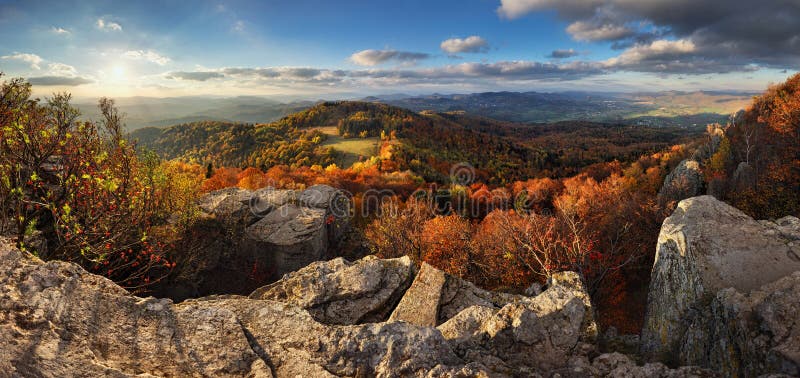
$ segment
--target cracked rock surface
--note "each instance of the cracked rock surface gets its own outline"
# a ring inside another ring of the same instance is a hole
[[[565,272],[554,277],[537,297],[515,296],[503,304],[491,304],[491,295],[429,267],[418,288],[434,288],[425,296],[434,298],[439,287],[442,298],[458,298],[445,288],[448,280],[475,301],[436,328],[388,317],[408,292],[407,304],[420,294],[408,289],[415,278],[415,269],[407,258],[385,260],[369,257],[352,263],[339,259],[311,265],[247,296],[219,295],[189,300],[176,305],[169,299],[137,298],[105,278],[88,273],[75,264],[55,261],[45,263],[0,241],[0,375],[43,377],[101,376],[116,377],[428,377],[583,376],[637,376],[688,377],[711,373],[695,368],[669,369],[661,364],[638,366],[629,357],[601,355],[592,361],[596,331],[586,290],[575,273]],[[449,302],[431,300],[419,306],[440,306],[439,310],[429,309],[425,321],[430,324]]]
[[[711,368],[729,376],[757,376],[770,373],[800,375],[800,326],[797,321],[800,299],[800,246],[800,221],[794,217],[756,221],[737,209],[708,195],[681,200],[673,214],[664,221],[659,237],[648,296],[647,312],[641,338],[641,352],[645,358],[675,365],[697,365]]]

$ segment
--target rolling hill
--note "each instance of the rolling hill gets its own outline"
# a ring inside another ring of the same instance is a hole
[[[134,131],[133,136],[141,145],[153,149],[163,157],[219,166],[251,166],[266,168],[279,164],[294,165],[325,165],[336,163],[345,167],[380,153],[383,170],[410,170],[431,182],[443,182],[448,178],[450,167],[457,163],[468,163],[475,168],[477,176],[486,182],[503,183],[532,177],[561,176],[572,174],[591,164],[616,160],[631,161],[643,154],[658,150],[700,133],[700,129],[649,127],[579,121],[544,124],[524,124],[470,115],[462,112],[416,112],[380,103],[345,101],[321,103],[273,122],[261,124],[208,121],[187,123],[161,129],[147,128]]]
[[[438,112],[464,111],[470,114],[508,121],[523,122],[550,122],[583,120],[601,122],[615,122],[656,126],[687,126],[724,121],[731,113],[745,107],[750,101],[753,94],[740,92],[686,92],[669,91],[652,93],[608,93],[586,92],[543,93],[535,92],[493,92],[466,94],[438,95],[399,98],[395,96],[370,96],[369,101],[383,102],[417,111],[430,110]]]

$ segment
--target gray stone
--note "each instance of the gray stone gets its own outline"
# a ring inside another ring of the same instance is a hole
[[[454,354],[448,343],[436,329],[401,322],[343,326],[332,326],[319,323],[305,310],[292,304],[238,297],[221,297],[187,301],[176,306],[170,300],[134,297],[107,279],[87,273],[77,265],[55,261],[45,263],[0,241],[0,351],[1,375],[50,377],[79,376],[142,377],[147,376],[280,377],[397,376],[450,376],[491,375],[477,362],[466,363]]]
[[[355,324],[367,322],[377,322],[386,320],[413,280],[414,274],[414,266],[408,257],[382,260],[373,256],[369,256],[352,263],[340,258],[322,262],[315,262],[295,272],[290,273],[277,282],[258,289],[251,294],[249,298],[274,300],[292,304],[305,309],[318,321],[328,324]]]
[[[423,262],[420,270],[410,287],[405,293],[399,303],[390,316],[389,321],[402,321],[423,326],[435,327],[438,323],[438,315],[442,289],[445,283],[447,276],[444,272],[439,270],[424,262]]]
[[[721,320],[706,322],[708,332],[697,326],[698,319],[713,318],[724,319],[716,315],[711,304],[719,291],[728,288],[747,294],[800,269],[800,261],[794,257],[800,255],[800,245],[791,238],[793,220],[785,219],[782,226],[776,223],[769,225],[752,219],[740,211],[709,196],[702,196],[681,201],[672,215],[664,221],[659,238],[654,265],[652,271],[645,322],[641,337],[641,350],[644,356],[671,363],[688,363],[715,367],[715,362],[694,356],[709,354],[710,343],[715,343],[718,337],[713,334],[714,327],[727,327]],[[681,357],[681,350],[686,348],[692,349]],[[734,360],[740,364],[745,360]]]
[[[251,192],[240,188],[235,187],[218,190],[208,193],[198,200],[198,206],[205,213],[213,215],[227,225],[248,224],[254,217],[248,206],[251,196]]]
[[[463,310],[473,306],[480,306],[499,309],[511,302],[525,299],[525,296],[483,290],[471,283],[458,277],[447,275],[446,281],[442,288],[439,312],[439,319],[437,324],[441,324],[456,315]]]
[[[800,376],[800,325],[796,321],[800,312],[800,272],[796,272],[791,275],[764,286],[747,294],[743,294],[732,288],[723,289],[716,294],[707,309],[698,312],[689,321],[689,326],[681,341],[680,363],[705,366],[720,372],[725,376],[753,377],[768,374],[785,374],[791,376]]]
[[[341,196],[341,193],[332,187],[325,185],[313,185],[302,192],[299,196],[299,202],[305,206],[326,209],[330,208],[335,201],[337,196]]]
[[[466,308],[448,320],[437,327],[446,339],[450,340],[461,341],[471,338],[479,332],[484,321],[494,315],[498,310],[492,307],[476,306]]]
[[[671,370],[660,364],[637,365],[622,355],[602,355],[590,362],[593,349],[588,324],[592,310],[584,299],[588,296],[576,273],[559,273],[549,282],[544,292],[535,298],[520,297],[502,308],[471,306],[437,328],[420,326],[406,322],[383,322],[348,325],[324,324],[318,319],[366,319],[363,308],[372,308],[387,315],[392,296],[398,298],[410,283],[414,268],[408,258],[382,260],[372,257],[351,264],[339,259],[325,263],[319,262],[285,277],[282,281],[253,293],[251,298],[234,295],[219,295],[189,300],[177,305],[166,299],[135,297],[105,278],[90,274],[75,264],[54,261],[46,263],[0,240],[0,351],[0,371],[10,376],[100,376],[123,377],[181,376],[246,377],[494,377],[541,376],[581,377],[585,376],[668,377],[711,376],[707,371],[686,367]],[[788,307],[796,297],[789,295],[782,300],[769,300],[780,307],[768,307],[752,302],[768,330],[783,340],[768,351],[766,360],[784,364],[795,352],[796,328],[780,325],[794,308]],[[770,288],[771,293],[796,292],[792,285]],[[442,278],[434,268],[424,275]]]
[[[197,201],[202,214],[182,239],[186,252],[185,261],[177,273],[163,283],[157,292],[180,300],[194,296],[200,296],[223,292],[245,294],[290,272],[326,257],[330,248],[339,242],[349,227],[350,215],[345,212],[339,217],[339,208],[349,208],[349,200],[340,191],[325,185],[313,186],[313,192],[324,193],[336,207],[325,207],[322,202],[310,201],[308,193],[304,196],[291,190],[277,190],[269,187],[251,191],[238,188],[229,188],[208,193]],[[306,206],[299,200],[299,196],[305,198]]]
[[[321,209],[300,207],[290,204],[286,204],[279,207],[248,227],[245,232],[245,243],[251,248],[268,254],[268,264],[277,267],[279,271],[291,271],[299,269],[311,263],[322,259],[328,248],[328,237],[325,225],[325,210]]]
[[[563,272],[554,276],[543,293],[533,298],[524,297],[520,300],[507,304],[498,311],[491,307],[471,306],[438,327],[453,346],[457,354],[465,359],[478,361],[488,368],[503,374],[524,375],[540,374],[565,367],[572,356],[587,355],[593,351],[592,344],[596,337],[596,326],[593,319],[593,311],[583,284],[577,274],[572,272]]]
[[[666,177],[658,195],[660,201],[665,202],[682,200],[691,197],[703,194],[704,180],[702,171],[699,163],[694,160],[687,159],[680,162],[678,166],[671,172]]]
[[[537,282],[533,282],[528,288],[527,287],[524,293],[527,296],[532,297],[538,295],[542,292],[543,286],[543,285]]]

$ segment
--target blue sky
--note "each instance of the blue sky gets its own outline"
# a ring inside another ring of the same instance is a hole
[[[625,0],[552,0],[358,1],[263,1],[0,1],[0,68],[6,75],[28,77],[40,93],[67,90],[79,96],[279,95],[332,97],[356,94],[458,92],[493,90],[593,90],[612,91],[724,89],[761,90],[770,82],[782,81],[800,65],[800,6],[784,0],[749,1]]]

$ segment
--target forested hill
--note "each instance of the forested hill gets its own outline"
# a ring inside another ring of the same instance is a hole
[[[376,146],[373,156],[363,156],[361,160],[379,162],[383,171],[411,170],[428,181],[444,181],[454,163],[466,162],[475,167],[479,178],[498,184],[531,177],[560,176],[571,174],[590,164],[615,160],[627,161],[678,142],[683,138],[698,133],[692,130],[638,127],[586,122],[564,122],[556,124],[522,124],[457,113],[416,112],[380,103],[338,101],[321,103],[268,124],[251,124],[207,121],[182,124],[162,129],[148,128],[137,130],[132,135],[141,145],[154,150],[164,157],[218,166],[250,166],[266,168],[282,164],[293,166],[328,165],[337,161],[337,144],[325,143],[329,138],[375,140]]]
[[[422,117],[407,110],[386,105],[361,102],[324,102],[302,111],[291,114],[275,122],[260,124],[211,121],[191,122],[163,128],[150,127],[136,130],[132,133],[132,138],[138,140],[141,145],[155,151],[165,158],[213,164],[217,166],[270,166],[278,164],[297,165],[327,165],[333,163],[335,151],[321,145],[328,136],[314,127],[336,126],[339,134],[346,137],[357,136],[378,136],[382,130],[401,130],[403,122],[410,123]]]

